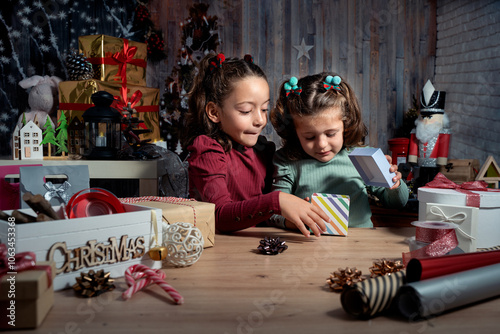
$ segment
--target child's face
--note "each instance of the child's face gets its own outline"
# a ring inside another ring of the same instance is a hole
[[[267,115],[270,97],[269,92],[269,85],[265,79],[258,77],[248,77],[236,83],[233,91],[224,101],[221,107],[216,107],[217,117],[211,121],[220,122],[223,131],[235,141],[247,147],[251,147],[255,145],[261,132],[267,123]]]
[[[328,162],[343,148],[343,134],[344,128],[340,108],[329,108],[313,116],[298,117],[294,116],[293,118],[297,134],[303,149],[308,155],[317,160],[323,162]]]

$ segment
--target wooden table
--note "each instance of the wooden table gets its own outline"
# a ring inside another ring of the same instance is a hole
[[[0,160],[0,165],[24,165],[41,164],[45,166],[87,165],[89,169],[89,175],[90,179],[139,179],[139,196],[158,195],[158,178],[165,175],[166,171],[159,168],[160,159],[154,160],[143,160],[139,161],[127,160]]]
[[[340,268],[356,267],[367,275],[372,262],[382,258],[391,259],[400,258],[402,253],[409,250],[403,239],[414,234],[414,229],[381,227],[373,229],[350,228],[348,237],[326,237],[307,239],[301,235],[272,228],[252,228],[229,235],[216,235],[215,247],[205,249],[199,261],[190,267],[182,268],[165,267],[167,279],[185,298],[184,305],[174,305],[168,295],[156,286],[135,294],[129,301],[122,301],[121,294],[126,288],[123,278],[117,279],[115,290],[90,299],[75,298],[72,289],[55,292],[55,304],[39,329],[15,333],[211,333],[284,333],[451,333],[499,333],[500,298],[490,300],[424,321],[412,322],[398,316],[379,316],[367,321],[354,319],[342,309],[339,293],[331,292],[325,282],[330,273]],[[289,247],[284,253],[274,256],[262,255],[257,252],[258,242],[266,236],[281,237]]]

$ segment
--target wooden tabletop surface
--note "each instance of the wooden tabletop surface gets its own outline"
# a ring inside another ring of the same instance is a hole
[[[355,267],[367,275],[374,261],[382,259],[396,259],[409,249],[404,239],[414,234],[414,228],[398,228],[381,227],[373,229],[351,228],[347,237],[325,236],[307,239],[301,235],[273,228],[252,228],[229,235],[216,235],[215,247],[205,249],[199,261],[190,267],[180,268],[164,266],[167,281],[182,294],[185,300],[184,305],[175,305],[167,294],[157,286],[152,286],[124,301],[120,295],[127,287],[123,278],[117,278],[115,290],[90,299],[76,298],[72,289],[55,292],[55,303],[45,320],[38,329],[14,333],[206,333],[234,334],[245,333],[458,333],[497,333],[500,326],[500,298],[488,300],[423,321],[409,321],[395,314],[376,317],[370,320],[356,320],[344,311],[340,302],[340,293],[331,292],[325,280],[338,268]],[[287,243],[288,249],[279,255],[271,256],[257,253],[258,242],[266,236],[279,237]]]

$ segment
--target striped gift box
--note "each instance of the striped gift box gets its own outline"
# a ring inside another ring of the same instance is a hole
[[[325,234],[347,236],[348,229],[350,198],[346,195],[328,194],[313,193],[311,203],[317,206],[323,210],[331,219],[331,224],[326,223],[327,231]]]

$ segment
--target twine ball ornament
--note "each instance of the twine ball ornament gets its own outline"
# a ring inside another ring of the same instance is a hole
[[[195,263],[200,257],[203,250],[204,240],[201,232],[197,227],[192,224],[183,222],[176,222],[178,223],[171,224],[163,223],[163,231],[162,239],[163,245],[167,250],[167,254],[165,260],[174,266],[181,267],[189,266]]]

